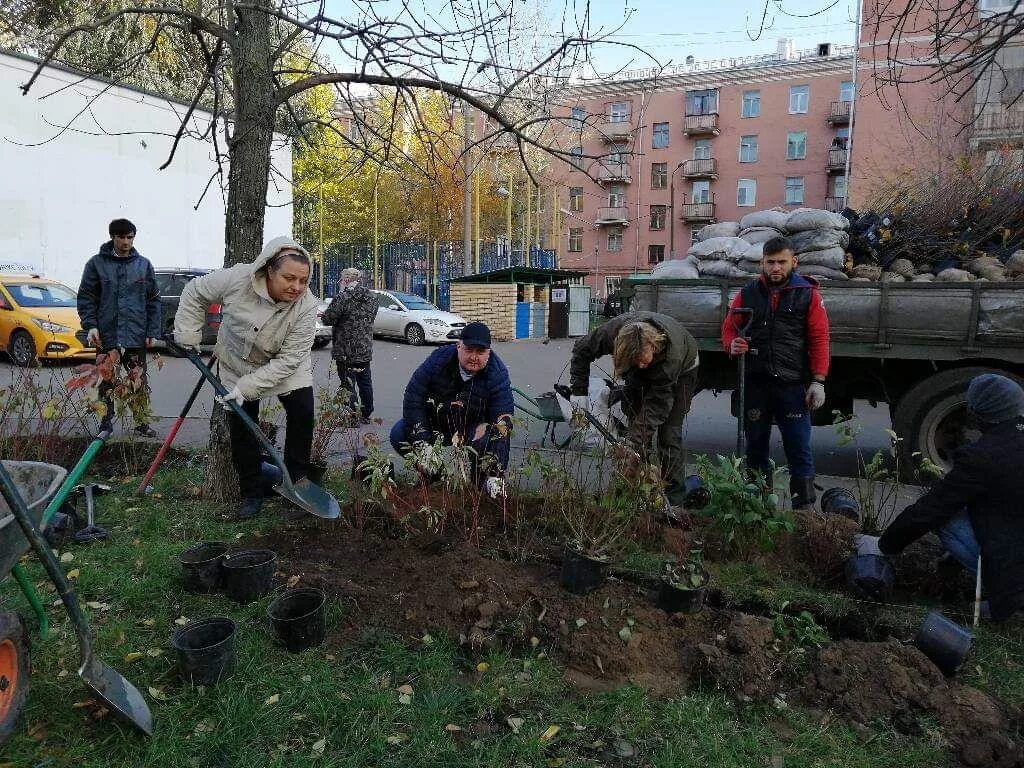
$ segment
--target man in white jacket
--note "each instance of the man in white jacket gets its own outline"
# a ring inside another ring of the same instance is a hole
[[[175,317],[174,336],[179,345],[196,347],[200,342],[208,305],[218,303],[225,305],[215,350],[219,376],[230,393],[223,398],[235,400],[258,423],[260,398],[276,394],[286,413],[285,466],[295,482],[307,474],[314,422],[311,355],[319,303],[308,287],[311,267],[308,253],[291,238],[279,237],[268,242],[255,262],[216,270],[189,282],[183,290]],[[263,503],[264,483],[261,474],[260,445],[233,411],[229,415],[233,461],[238,474],[243,503],[238,517],[245,520],[257,515]]]

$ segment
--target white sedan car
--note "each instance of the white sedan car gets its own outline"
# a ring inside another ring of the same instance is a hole
[[[443,343],[457,340],[466,324],[466,320],[460,316],[440,309],[420,296],[389,290],[375,290],[379,302],[379,306],[373,328],[375,335],[399,338],[404,338],[410,345],[421,345],[425,343]]]

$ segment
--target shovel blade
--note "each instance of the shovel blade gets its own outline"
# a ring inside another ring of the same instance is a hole
[[[152,736],[152,713],[138,689],[118,672],[108,665],[94,657],[90,657],[79,671],[79,675],[89,689],[115,714],[148,736]]]
[[[340,506],[334,496],[318,485],[314,484],[306,477],[288,487],[284,483],[274,486],[274,490],[284,498],[312,515],[325,519],[336,519],[340,517]]]

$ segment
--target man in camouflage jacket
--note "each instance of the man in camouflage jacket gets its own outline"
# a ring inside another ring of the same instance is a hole
[[[352,406],[354,410],[358,405],[364,423],[368,422],[373,410],[373,395],[371,371],[373,340],[373,324],[378,307],[378,296],[361,284],[362,271],[347,267],[342,273],[338,293],[322,316],[323,325],[333,326],[332,339],[332,357],[336,362],[341,383],[352,393]]]

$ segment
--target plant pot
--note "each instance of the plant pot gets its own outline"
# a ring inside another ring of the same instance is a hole
[[[866,598],[880,601],[889,595],[895,579],[895,570],[890,561],[883,556],[867,554],[851,556],[847,561],[845,567],[845,574],[848,585],[857,592]]]
[[[311,461],[307,466],[306,475],[310,482],[317,485],[322,485],[327,469],[326,463],[316,462]]]
[[[182,569],[183,586],[188,592],[203,593],[215,592],[221,587],[223,579],[222,570],[222,560],[228,549],[228,544],[217,541],[200,543],[182,552],[179,558]]]
[[[707,589],[707,584],[695,588],[691,588],[663,579],[660,583],[657,598],[657,607],[668,613],[697,613],[702,610],[705,600]]]
[[[326,597],[323,591],[315,588],[297,588],[285,591],[269,605],[267,612],[277,638],[289,652],[296,653],[323,644],[326,632],[326,621],[325,617]]]
[[[824,491],[821,497],[821,511],[827,515],[839,515],[855,521],[859,520],[860,510],[859,502],[853,492],[843,487],[833,487]]]
[[[560,583],[564,588],[573,593],[583,595],[593,591],[599,587],[605,580],[608,567],[607,561],[589,557],[577,551],[570,549],[566,549],[563,558],[560,576]]]
[[[222,564],[224,592],[229,598],[243,604],[248,603],[270,592],[272,588],[277,559],[276,554],[269,550],[244,550],[224,556]]]
[[[920,650],[947,676],[953,676],[964,662],[972,645],[973,634],[936,611],[931,611],[926,616],[914,640],[914,645]]]
[[[680,505],[687,510],[700,510],[710,502],[710,492],[699,475],[691,475],[686,477],[680,482],[675,482],[666,489],[666,495],[670,503],[674,505]]]
[[[236,661],[235,639],[236,633],[236,623],[227,617],[211,617],[193,621],[173,633],[170,641],[178,656],[178,671],[183,681],[197,685],[212,686],[225,679],[233,673]]]

